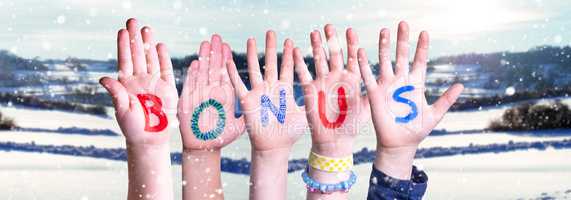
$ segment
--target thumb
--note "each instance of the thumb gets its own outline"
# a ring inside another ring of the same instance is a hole
[[[434,113],[437,118],[437,119],[441,119],[451,106],[455,103],[457,99],[460,95],[464,88],[462,84],[457,83],[452,86],[446,90],[442,96],[432,105],[433,110],[434,108]]]
[[[113,101],[114,106],[117,112],[121,112],[125,111],[129,109],[129,98],[128,94],[126,90],[120,82],[114,79],[108,77],[104,77],[99,80],[99,82],[108,92],[111,96]]]

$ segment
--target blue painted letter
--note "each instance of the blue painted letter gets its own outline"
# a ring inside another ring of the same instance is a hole
[[[408,85],[399,88],[395,91],[393,95],[393,99],[397,102],[403,103],[408,105],[412,108],[411,109],[410,113],[403,117],[396,117],[396,119],[395,119],[397,123],[405,123],[409,122],[415,118],[417,117],[418,113],[417,107],[415,103],[408,99],[404,98],[400,96],[402,93],[413,91],[415,89],[413,85]]]
[[[285,123],[286,107],[286,92],[284,89],[280,89],[279,104],[279,109],[275,106],[272,103],[270,99],[267,95],[262,95],[261,98],[261,121],[263,126],[267,126],[268,122],[269,122],[268,109],[276,116],[277,121],[282,124]]]

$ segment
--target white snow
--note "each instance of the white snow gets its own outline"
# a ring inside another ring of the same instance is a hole
[[[512,199],[538,196],[544,192],[564,191],[571,187],[568,180],[571,175],[571,162],[568,158],[571,154],[571,150],[547,150],[545,151],[525,151],[497,154],[489,154],[458,156],[416,160],[416,165],[422,166],[427,172],[429,177],[429,185],[425,199]],[[80,199],[85,196],[91,199],[125,199],[127,190],[127,162],[110,161],[102,159],[85,158],[55,155],[13,152],[0,152],[0,180],[10,180],[0,182],[0,198],[5,199],[56,199]],[[249,176],[223,173],[224,193],[227,199],[248,199]],[[356,165],[355,170],[359,177],[358,182],[350,192],[350,199],[364,199],[367,193],[371,164]],[[288,174],[288,199],[305,199],[305,189],[300,177],[300,172]],[[180,165],[172,168],[175,196],[180,198],[182,183]]]
[[[110,129],[119,132],[120,129],[114,119],[108,118],[104,118],[92,115],[88,115],[79,113],[74,113],[62,111],[40,110],[16,107],[8,107],[0,106],[0,111],[5,115],[14,119],[19,127],[26,128],[37,128],[56,129],[60,127],[78,127],[90,129],[103,129],[101,128]]]

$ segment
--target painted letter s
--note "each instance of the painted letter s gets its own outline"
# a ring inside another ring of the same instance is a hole
[[[413,91],[415,89],[413,85],[409,85],[398,88],[395,92],[392,97],[397,102],[403,103],[409,105],[411,109],[410,113],[403,117],[396,117],[395,120],[398,123],[407,123],[411,121],[415,118],[417,117],[418,113],[417,105],[415,103],[408,99],[404,98],[400,96],[402,93]]]

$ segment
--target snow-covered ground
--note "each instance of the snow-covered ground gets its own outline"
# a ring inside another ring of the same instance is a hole
[[[549,193],[571,189],[571,158],[571,150],[549,150],[543,151],[525,151],[496,154],[469,155],[423,159],[419,159],[415,162],[426,169],[430,178],[427,199],[509,199],[538,197],[544,192]],[[45,154],[0,151],[0,199],[124,199],[126,192],[126,163],[121,161]],[[56,111],[36,110],[18,107],[0,106],[0,110],[4,115],[14,118],[17,124],[24,128],[34,128],[51,129],[77,127],[89,129],[109,129],[116,132],[121,132],[113,118],[105,118],[84,114]],[[99,136],[71,135],[36,132],[0,131],[0,142],[10,141],[20,143],[33,142],[40,144],[87,146],[91,145],[101,148],[124,147],[124,139],[120,136]],[[567,130],[558,130],[556,136],[534,136],[530,134],[517,135],[508,133],[462,134],[429,137],[420,147],[435,147],[466,146],[470,144],[485,144],[530,141],[562,140],[571,137]],[[507,107],[449,113],[436,128],[450,131],[481,130],[486,128],[491,119],[498,118]],[[225,184],[225,193],[228,199],[246,199],[248,192],[248,176],[223,172],[223,180]],[[237,159],[250,157],[250,144],[246,134],[223,150],[223,156]],[[353,199],[363,199],[367,190],[367,181],[371,168],[370,163],[356,166],[356,171],[359,175],[359,181],[350,194]],[[303,199],[305,194],[299,171],[289,174],[289,199]],[[376,140],[370,124],[365,126],[357,139],[354,149],[356,151],[364,147],[374,149]],[[306,158],[312,143],[308,133],[295,144],[291,158]],[[181,147],[177,124],[173,122],[170,130],[172,151],[180,151]],[[173,166],[173,171],[176,194],[180,195],[181,166]],[[566,98],[564,102],[570,103],[571,98]]]
[[[571,161],[569,157],[571,150],[547,150],[543,151],[525,151],[497,154],[485,154],[447,157],[427,159],[417,159],[416,164],[423,167],[427,171],[429,178],[429,185],[425,199],[511,199],[535,197],[544,192],[551,193],[568,190],[571,186],[569,179],[571,175]],[[9,200],[14,199],[59,199],[63,200],[104,199],[125,199],[127,184],[127,164],[124,162],[90,158],[11,152],[0,152],[0,186],[0,198]],[[247,199],[249,176],[223,173],[224,192],[227,198],[232,200]],[[366,195],[368,186],[368,178],[371,168],[370,164],[356,165],[355,171],[360,176],[357,183],[350,193],[350,199],[364,199]],[[305,190],[300,177],[300,172],[288,174],[288,199],[304,199]],[[172,170],[173,176],[174,190],[177,197],[181,196],[181,166],[173,166]]]

